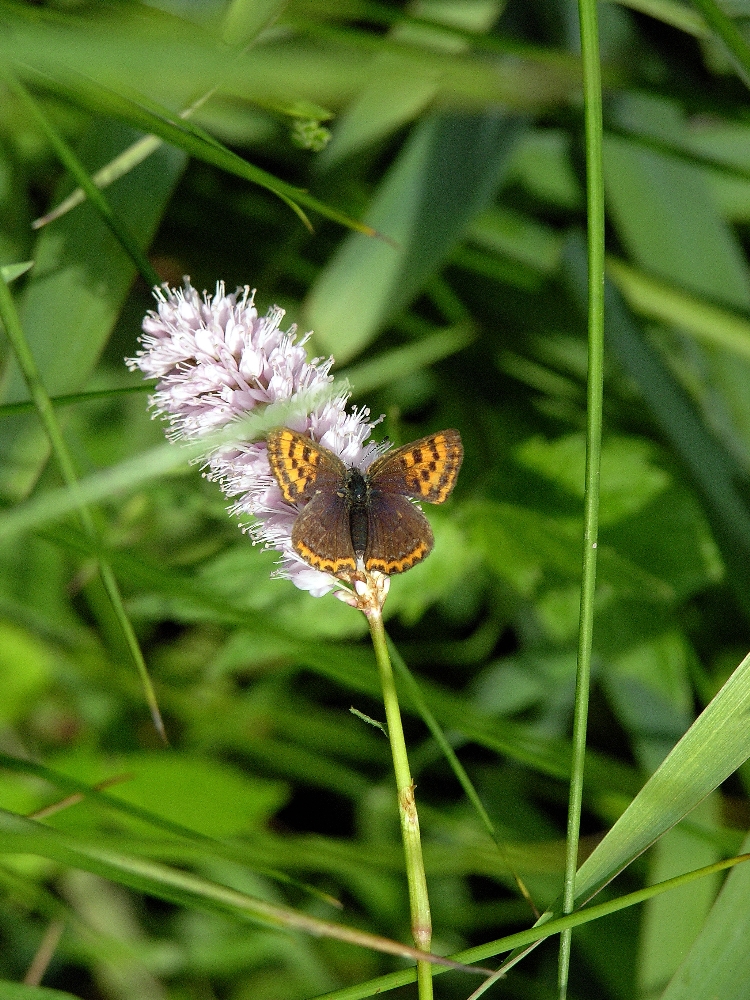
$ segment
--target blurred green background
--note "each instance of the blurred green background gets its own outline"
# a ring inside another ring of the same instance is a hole
[[[451,502],[428,512],[437,541],[431,558],[391,584],[387,627],[475,785],[505,847],[493,844],[409,698],[403,706],[422,825],[437,952],[449,953],[531,925],[512,867],[542,909],[561,891],[580,588],[586,374],[585,174],[577,6],[565,0],[487,0],[111,3],[64,1],[37,4],[0,2],[0,59],[92,174],[151,132],[165,139],[104,193],[162,279],[213,291],[216,281],[256,287],[259,312],[277,302],[311,339],[310,356],[333,356],[357,403],[385,416],[381,431],[398,444],[448,426],[460,428],[467,457]],[[7,342],[3,340],[0,475],[0,808],[25,816],[71,793],[50,771],[90,785],[128,775],[106,794],[194,831],[195,837],[88,799],[43,821],[83,850],[104,846],[325,918],[409,943],[409,915],[387,740],[349,709],[383,719],[364,617],[329,596],[318,600],[270,577],[275,557],[253,547],[195,465],[148,471],[145,456],[164,441],[140,382],[124,368],[152,302],[148,285],[89,203],[35,231],[30,224],[75,188],[39,122],[9,80],[0,84],[0,265],[34,262],[12,285],[21,322],[82,480],[98,474],[97,552],[72,515],[58,516],[61,478]],[[750,124],[744,67],[693,7],[669,0],[600,3],[607,222],[607,349],[598,588],[582,850],[588,852],[744,657],[750,645]],[[10,825],[0,831],[0,997],[43,996],[19,985],[50,927],[60,929],[43,985],[94,1000],[305,1000],[366,981],[404,963],[352,946],[250,923],[123,878],[34,842],[25,854]],[[727,974],[713,996],[747,996],[749,974],[717,960],[730,932],[745,933],[750,889],[735,883],[735,910],[710,913],[720,883],[709,878],[574,933],[570,997],[693,997],[686,968]],[[629,869],[610,891],[622,893],[737,852],[748,824],[747,773],[742,769]],[[162,746],[96,565],[97,554],[110,562],[153,680],[171,744]],[[546,942],[487,995],[536,999],[556,996],[557,942]],[[467,997],[477,983],[453,972],[436,980],[436,997]],[[730,24],[742,41],[750,9],[735,3]],[[312,228],[268,188],[294,193]],[[349,230],[346,219],[366,221],[383,239]],[[47,779],[19,771],[18,760],[35,760]],[[181,127],[171,118],[206,96]],[[233,852],[204,838],[232,838]]]

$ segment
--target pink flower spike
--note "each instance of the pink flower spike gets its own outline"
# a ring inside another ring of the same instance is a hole
[[[254,304],[255,291],[248,286],[227,295],[223,282],[217,282],[215,293],[199,295],[186,277],[182,290],[165,285],[154,290],[158,307],[143,319],[142,349],[125,361],[131,370],[140,369],[146,378],[158,378],[151,404],[154,414],[166,419],[168,438],[196,440],[247,414],[277,402],[299,400],[300,408],[287,422],[291,428],[314,439],[340,456],[345,463],[364,470],[379,452],[378,445],[367,441],[377,421],[370,421],[368,408],[346,410],[349,392],[323,396],[323,401],[308,408],[304,405],[307,391],[332,386],[332,358],[308,360],[305,345],[310,334],[298,340],[296,326],[280,330],[285,311],[275,305],[261,318]],[[257,542],[281,554],[274,576],[287,579],[317,597],[343,587],[341,581],[308,565],[292,550],[291,531],[299,510],[285,501],[269,466],[265,441],[247,441],[217,449],[205,455],[206,477],[217,482],[227,497],[238,497],[228,510],[233,514],[251,516],[251,522],[239,525]]]

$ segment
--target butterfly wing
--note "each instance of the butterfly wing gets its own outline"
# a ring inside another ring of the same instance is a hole
[[[441,504],[452,491],[464,456],[459,431],[447,430],[424,438],[384,455],[371,465],[367,473],[367,542],[364,554],[365,569],[390,575],[405,571],[425,558],[433,548],[433,536],[427,518],[407,497]],[[336,575],[354,573],[358,567],[352,539],[351,498],[347,493],[347,468],[338,457],[309,438],[286,427],[270,431],[267,440],[269,463],[285,500],[302,508],[293,526],[292,543],[296,552],[314,568]]]
[[[432,530],[426,518],[416,505],[403,495],[378,492],[372,496],[368,511],[368,540],[364,559],[366,568],[369,572],[378,571],[388,576],[405,571],[424,559],[432,549],[434,542]]]
[[[292,543],[295,550],[305,561],[318,570],[335,575],[355,572],[356,562],[351,535],[349,511],[343,495],[335,489],[331,491],[317,492],[297,517],[292,530]]]
[[[452,491],[463,459],[463,448],[458,430],[449,429],[423,438],[383,455],[373,463],[367,471],[368,477],[375,488],[382,493],[397,494],[436,504],[444,502]]]
[[[285,500],[293,505],[308,504],[319,489],[325,492],[334,491],[346,473],[346,467],[338,457],[309,438],[288,428],[283,427],[272,430],[267,437],[267,446],[269,463]]]

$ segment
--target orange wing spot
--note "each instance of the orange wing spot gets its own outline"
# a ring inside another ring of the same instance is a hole
[[[398,573],[404,572],[423,560],[431,551],[431,547],[421,540],[418,545],[408,554],[398,559],[389,560],[382,558],[372,558],[367,560],[366,567],[368,572],[377,571],[389,576]]]
[[[330,557],[324,557],[315,552],[300,540],[296,540],[295,549],[300,556],[315,569],[336,576],[348,573],[354,573],[356,569],[355,561],[348,557],[335,559]]]

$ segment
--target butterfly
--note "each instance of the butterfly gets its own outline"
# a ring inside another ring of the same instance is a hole
[[[430,524],[412,499],[438,504],[444,502],[453,489],[464,456],[459,431],[451,429],[433,434],[379,456],[364,473],[355,467],[348,467],[338,456],[306,436],[284,427],[272,430],[267,437],[268,459],[285,501],[301,508],[292,528],[292,546],[302,559],[318,570],[342,577],[363,570],[388,575],[404,572],[423,560],[431,551],[434,541]]]

